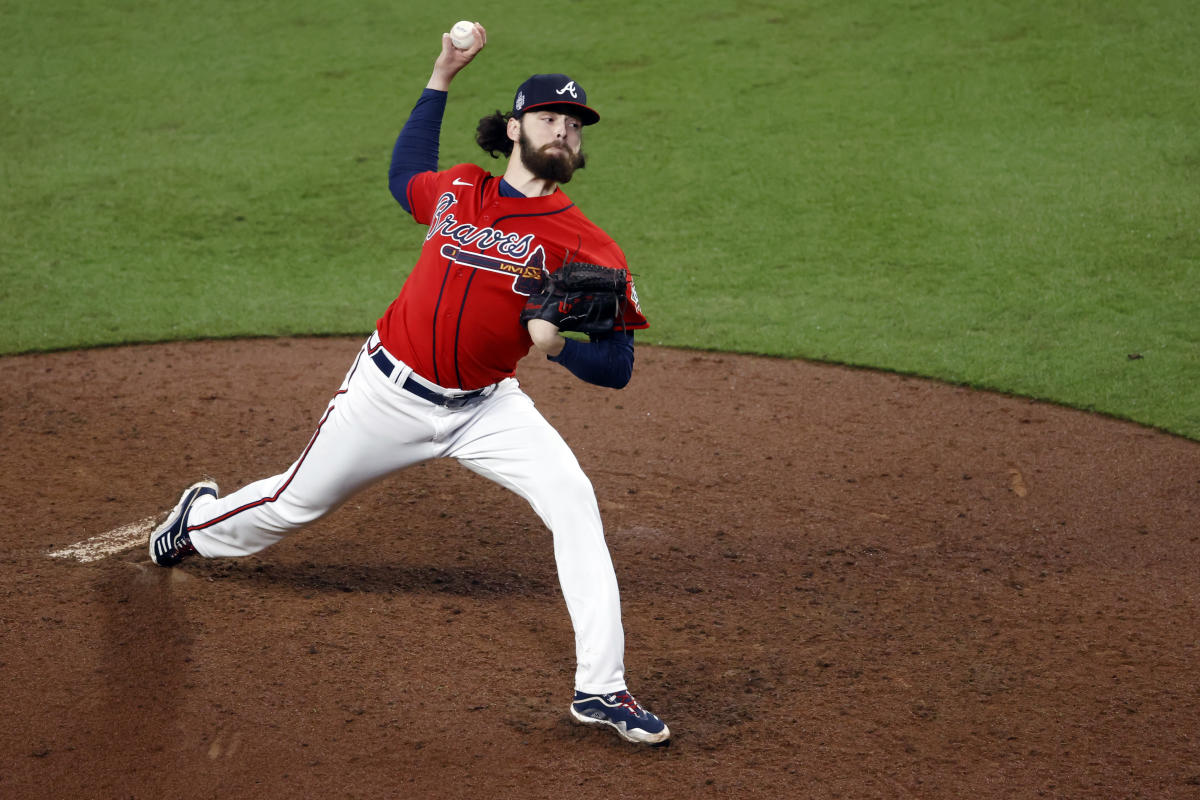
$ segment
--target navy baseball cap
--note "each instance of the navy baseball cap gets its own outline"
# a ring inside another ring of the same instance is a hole
[[[578,116],[584,125],[591,125],[599,121],[599,114],[587,105],[586,91],[573,80],[564,74],[536,74],[527,79],[518,89],[514,100],[513,117],[519,117],[532,108],[543,107],[562,107],[563,111]]]

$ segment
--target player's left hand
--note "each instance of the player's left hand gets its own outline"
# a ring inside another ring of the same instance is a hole
[[[621,315],[626,297],[627,277],[625,270],[582,262],[568,261],[555,271],[544,276],[542,289],[529,297],[521,315],[521,321],[528,323],[537,320],[547,321],[560,330],[576,331],[591,334],[607,333],[613,330],[617,320]]]

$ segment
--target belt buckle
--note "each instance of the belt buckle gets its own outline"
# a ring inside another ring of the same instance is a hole
[[[444,404],[447,409],[454,410],[459,410],[468,406],[478,399],[482,395],[478,394],[464,394],[466,395],[450,396],[444,398]]]

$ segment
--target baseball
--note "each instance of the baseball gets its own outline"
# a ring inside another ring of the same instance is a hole
[[[475,28],[473,23],[469,21],[464,20],[456,23],[451,29],[450,34],[452,43],[454,47],[460,50],[467,50],[475,44]]]

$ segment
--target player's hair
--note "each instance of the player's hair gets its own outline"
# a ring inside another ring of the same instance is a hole
[[[508,137],[507,130],[508,123],[512,116],[512,112],[506,113],[497,111],[492,114],[481,118],[477,127],[476,140],[480,147],[494,158],[499,158],[500,155],[511,156],[515,143]]]

